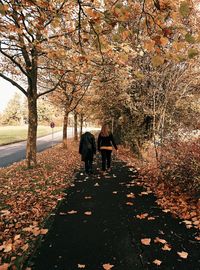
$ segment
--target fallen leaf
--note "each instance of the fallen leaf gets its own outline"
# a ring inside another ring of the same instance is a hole
[[[141,239],[141,243],[145,245],[150,245],[151,239],[149,238],[143,238],[145,239]]]
[[[76,214],[78,212],[74,210],[70,210],[72,211],[69,211],[66,213],[71,214]]]
[[[91,199],[93,197],[89,196],[86,196],[83,198],[87,199]]]
[[[152,262],[155,264],[159,266],[160,264],[161,266],[162,261],[161,261],[157,259],[156,259]]]
[[[26,251],[29,247],[28,243],[23,246],[20,248],[24,251]]]
[[[181,258],[186,259],[188,257],[188,253],[183,251],[181,252],[177,252],[177,253]]]
[[[88,215],[92,215],[92,212],[91,211],[88,211],[84,212],[84,214],[90,216]]]
[[[43,234],[47,234],[48,230],[49,229],[41,229],[40,232],[40,234],[45,235]]]
[[[126,205],[128,205],[132,206],[134,204],[131,202],[126,202]]]
[[[115,194],[119,193],[116,191],[111,192],[114,194]]]
[[[93,186],[99,186],[99,184],[97,183]]]
[[[135,195],[132,193],[126,195],[128,199],[129,198],[135,198]]]
[[[10,244],[4,245],[4,252],[6,252],[6,253],[11,251],[12,249],[12,243],[8,243]]]
[[[159,243],[157,242],[164,244],[168,243],[167,242],[166,240],[162,239],[159,238],[159,237],[155,237],[157,238],[153,241],[156,243]]]
[[[14,241],[15,241],[19,239],[20,238],[20,234],[16,235],[15,234]]]
[[[171,249],[170,245],[169,244],[165,244],[162,248],[162,250],[166,251],[170,251]]]
[[[198,236],[194,238],[198,241],[200,241],[200,237],[199,238]]]
[[[155,220],[155,217],[148,217],[148,220]]]
[[[147,217],[148,215],[148,213],[144,213],[144,214],[137,215],[136,217],[139,219],[143,219]]]
[[[78,268],[82,268],[81,269],[85,268],[85,265],[81,264],[78,264]]]
[[[108,270],[109,270],[115,266],[113,265],[112,265],[108,263],[107,264],[103,264],[103,269]]]
[[[8,270],[8,269],[10,265],[11,264],[5,263],[1,265],[0,266],[0,270]]]

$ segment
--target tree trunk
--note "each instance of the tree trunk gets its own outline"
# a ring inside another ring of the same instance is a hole
[[[77,141],[78,139],[78,115],[76,111],[74,111],[74,140]]]
[[[29,96],[28,99],[28,133],[27,142],[26,153],[27,167],[29,168],[31,167],[31,163],[33,163],[33,167],[37,165],[36,155],[37,151],[37,147],[36,143],[37,139],[37,120],[38,122],[37,115],[37,98],[35,97]]]
[[[80,138],[83,133],[83,114],[81,114],[80,117]]]
[[[63,129],[63,147],[66,148],[67,148],[67,135],[68,121],[68,117],[69,113],[68,110],[65,110],[64,116]]]

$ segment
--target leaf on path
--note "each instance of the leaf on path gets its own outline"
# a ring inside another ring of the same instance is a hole
[[[20,239],[21,234],[20,236],[20,234],[16,235],[15,234],[14,241],[15,241],[19,239]]]
[[[92,196],[86,196],[83,198],[88,199],[92,199]]]
[[[137,215],[136,217],[139,219],[145,219],[148,215],[148,213],[144,213],[144,214]]]
[[[59,215],[66,215],[68,213],[62,212],[60,212]]]
[[[156,259],[152,262],[155,264],[159,266],[160,264],[161,266],[162,261],[161,261],[157,259]]]
[[[97,183],[93,186],[99,186],[99,184]]]
[[[141,239],[141,243],[144,245],[150,245],[151,239],[152,238],[143,238],[145,239]]]
[[[183,251],[181,252],[177,252],[177,253],[181,258],[186,259],[188,257],[188,253]]]
[[[4,252],[6,253],[11,251],[12,249],[12,243],[8,243],[10,244],[4,245]]]
[[[28,243],[23,246],[20,248],[24,251],[26,251],[29,247]]]
[[[200,241],[200,237],[198,236],[194,238],[198,241]]]
[[[105,264],[103,264],[103,269],[108,270],[109,270],[115,266],[108,263]]]
[[[148,217],[148,220],[155,220],[155,217]]]
[[[84,213],[84,214],[89,216],[93,214],[92,213],[91,211],[87,211],[85,212]]]
[[[8,269],[10,265],[11,264],[5,263],[1,265],[0,266],[0,270],[8,270]]]
[[[83,264],[78,264],[78,268],[82,268],[81,269],[85,268],[85,265]]]
[[[126,195],[128,199],[129,198],[135,198],[135,195],[132,193]]]
[[[126,202],[126,205],[133,206],[133,203],[131,202]]]
[[[114,194],[115,194],[119,193],[116,191],[111,192]]]
[[[47,234],[48,230],[49,229],[41,229],[40,232],[40,234],[44,235]]]
[[[69,214],[76,214],[78,212],[76,210],[72,210],[67,212]]]
[[[159,243],[166,244],[168,242],[164,239],[160,239],[159,237],[156,237],[154,240],[155,243]]]
[[[162,248],[162,250],[166,251],[170,251],[171,250],[171,246],[169,244],[165,244]]]

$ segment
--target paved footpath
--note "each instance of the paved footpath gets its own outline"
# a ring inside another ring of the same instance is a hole
[[[156,203],[156,197],[138,184],[139,180],[134,169],[128,167],[123,163],[119,161],[114,161],[112,171],[104,176],[99,172],[99,168],[96,167],[96,173],[91,176],[87,176],[81,171],[76,174],[74,185],[68,189],[66,197],[62,202],[56,211],[54,218],[48,233],[30,259],[28,265],[34,270],[74,270],[78,269],[95,270],[109,269],[116,270],[138,270],[142,269],[185,270],[200,270],[200,251],[199,244],[195,238],[198,232],[193,229],[187,229],[181,220],[173,218],[170,213],[164,213]],[[187,259],[181,258],[176,252],[188,252]],[[144,245],[140,240],[144,239]]]

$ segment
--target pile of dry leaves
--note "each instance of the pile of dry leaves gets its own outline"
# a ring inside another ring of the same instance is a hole
[[[119,158],[124,161],[130,166],[135,167],[138,171],[141,178],[141,185],[145,186],[149,188],[154,192],[157,197],[157,202],[163,209],[166,212],[170,211],[174,216],[177,216],[183,219],[185,224],[187,228],[193,228],[200,229],[200,199],[194,198],[190,193],[184,192],[178,186],[174,187],[171,186],[162,181],[162,178],[159,177],[159,171],[154,157],[152,152],[147,154],[152,156],[146,157],[145,161],[138,160],[130,150],[122,147],[120,150]]]
[[[9,266],[12,265],[11,269],[19,269],[23,261],[34,246],[34,242],[38,236],[46,234],[49,231],[44,226],[46,220],[58,203],[65,195],[64,190],[70,186],[73,181],[73,176],[74,172],[80,165],[80,158],[78,152],[77,146],[74,142],[70,141],[67,149],[63,149],[61,145],[55,146],[54,148],[46,150],[38,154],[38,166],[35,168],[27,170],[26,165],[24,161],[14,164],[9,167],[0,169],[0,233],[0,251],[1,255],[0,262],[0,269],[8,269]]]

